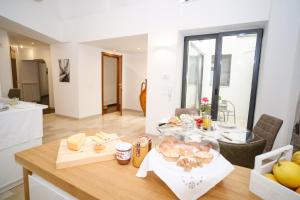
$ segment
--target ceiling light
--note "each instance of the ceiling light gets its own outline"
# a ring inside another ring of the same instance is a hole
[[[23,48],[23,45],[18,46],[21,48]]]

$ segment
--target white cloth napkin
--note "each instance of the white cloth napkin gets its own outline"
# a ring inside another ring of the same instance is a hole
[[[156,151],[156,149],[152,149],[145,158],[142,163],[136,175],[138,177],[142,178],[146,177],[148,171],[153,171],[161,180],[165,182],[168,186],[175,194],[179,199],[186,200],[193,200],[198,198],[207,192],[219,182],[232,172],[234,168],[232,164],[227,161],[223,156],[214,152],[215,156],[214,160],[209,164],[205,165],[202,167],[194,168],[189,172],[185,172],[183,168],[176,166],[176,162],[169,162],[165,160],[161,154]]]

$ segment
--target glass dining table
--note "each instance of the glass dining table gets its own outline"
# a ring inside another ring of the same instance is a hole
[[[158,124],[157,129],[159,133],[160,136],[167,136],[171,135],[177,137],[178,139],[185,140],[193,140],[198,138],[196,137],[211,137],[219,141],[230,143],[234,143],[238,144],[249,143],[254,139],[254,134],[250,131],[244,128],[239,127],[232,125],[225,125],[220,122],[218,122],[214,121],[212,126],[210,130],[205,130],[201,127],[202,128],[194,127],[188,127],[188,128],[181,125],[177,125],[166,123],[162,123]]]

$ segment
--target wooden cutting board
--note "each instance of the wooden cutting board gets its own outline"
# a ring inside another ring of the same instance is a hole
[[[85,141],[84,145],[81,147],[80,151],[73,151],[67,148],[67,139],[63,139],[61,140],[58,152],[56,163],[56,169],[60,169],[77,166],[92,163],[103,161],[111,160],[115,159],[115,155],[116,151],[115,149],[115,145],[121,142],[123,142],[119,139],[105,144],[106,148],[101,151],[102,152],[96,153],[94,149],[95,143],[90,136],[88,136]]]

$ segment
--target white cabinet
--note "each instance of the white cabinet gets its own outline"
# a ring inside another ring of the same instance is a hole
[[[12,106],[7,110],[0,113],[0,181],[0,193],[4,192],[21,183],[22,183],[22,166],[18,164],[15,160],[15,153],[37,146],[42,145],[43,129],[43,115],[42,110],[48,106],[19,101],[21,102],[12,108]],[[8,99],[2,98],[0,96],[0,102],[8,103]]]
[[[44,179],[40,177],[35,174],[34,174],[30,176],[29,177],[29,186],[30,196],[30,200],[42,200],[40,199],[47,200],[75,200],[76,198],[50,183],[48,182]]]

